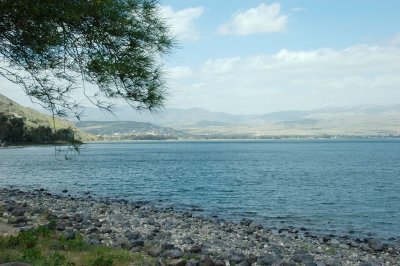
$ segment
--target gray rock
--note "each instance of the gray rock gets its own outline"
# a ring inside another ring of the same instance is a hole
[[[73,219],[75,222],[79,222],[79,223],[83,221],[83,216],[80,214],[78,213],[74,215]]]
[[[329,243],[330,245],[335,246],[339,246],[340,245],[340,241],[334,238],[330,240]]]
[[[268,254],[270,255],[266,255],[258,257],[257,262],[258,265],[267,266],[278,264],[281,262],[281,258],[280,256],[272,255]]]
[[[140,247],[144,246],[144,241],[142,240],[134,240],[130,242],[133,248],[134,247]]]
[[[250,266],[250,263],[245,260],[241,262],[237,264],[235,265],[237,266]]]
[[[127,231],[126,233],[125,231],[125,236],[130,240],[135,240],[140,238],[140,233],[136,232]]]
[[[282,266],[296,266],[298,265],[294,262],[290,262],[292,261],[288,262],[283,262],[279,265]]]
[[[69,229],[64,232],[64,236],[66,240],[72,240],[76,238],[76,232],[73,230],[71,229]]]
[[[293,258],[294,261],[304,263],[304,264],[306,263],[310,263],[314,262],[314,257],[310,254],[306,253],[304,254],[296,254]]]
[[[57,223],[56,229],[57,231],[61,231],[65,230],[65,225],[63,223],[59,223],[58,225]]]
[[[250,226],[249,224],[249,228],[252,228],[256,230],[259,230],[263,228],[262,225],[258,224],[254,222],[251,222]]]
[[[25,212],[27,212],[27,210],[23,208],[18,208],[14,209],[11,213],[12,215],[17,217],[22,216],[24,216]]]
[[[210,257],[206,256],[202,258],[198,265],[201,266],[216,266],[215,262],[210,258]]]
[[[183,252],[181,250],[175,249],[173,250],[171,250],[169,254],[169,258],[170,257],[174,259],[180,258],[183,257]]]
[[[157,246],[154,246],[150,248],[147,253],[151,256],[153,257],[157,257],[161,254],[162,250],[161,248]]]
[[[243,255],[237,254],[232,254],[232,255],[228,257],[228,259],[231,265],[235,265],[240,263],[241,262],[245,260],[245,257]]]
[[[169,263],[168,262],[168,266],[185,266],[186,264],[187,263],[183,260],[181,259],[178,259],[174,260]]]
[[[195,245],[191,247],[188,251],[192,253],[200,253],[202,250],[202,246],[198,245]]]
[[[25,224],[29,221],[28,220],[25,216],[21,216],[19,217],[14,218],[16,219],[10,220],[9,219],[9,223],[17,225]]]
[[[244,220],[243,218],[240,222],[241,225],[248,226],[253,222],[252,220],[244,218]]]
[[[358,265],[359,266],[381,266],[381,264],[374,261],[369,261],[371,262],[363,262]]]
[[[187,260],[186,266],[198,266],[199,265],[199,261],[197,260],[192,259],[188,261]]]
[[[89,239],[88,243],[91,245],[99,245],[102,243],[97,239]]]
[[[164,250],[171,250],[175,248],[175,246],[173,244],[169,243],[165,243],[161,245],[161,248]]]
[[[113,231],[109,228],[105,228],[101,230],[101,233],[104,234],[111,234],[112,232]]]
[[[380,241],[376,239],[369,239],[368,242],[369,247],[373,249],[375,251],[382,251],[384,248],[384,246],[381,241]]]

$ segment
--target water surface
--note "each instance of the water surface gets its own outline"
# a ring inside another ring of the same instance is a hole
[[[174,206],[182,210],[203,209],[203,215],[214,215],[231,220],[237,221],[245,217],[254,219],[266,225],[280,228],[288,226],[305,227],[316,232],[332,231],[340,234],[351,231],[356,235],[365,235],[369,233],[380,238],[400,237],[400,140],[274,140],[276,141],[148,142],[90,144],[84,146],[81,155],[70,160],[55,159],[53,147],[31,147],[0,150],[0,187],[12,186],[27,189],[42,187],[58,193],[65,188],[72,193],[81,195],[88,190],[98,197],[122,198],[132,200],[147,200],[158,206]]]

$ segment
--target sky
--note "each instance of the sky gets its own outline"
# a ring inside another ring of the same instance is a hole
[[[400,7],[400,1],[394,0],[293,0],[271,1],[247,0],[207,0],[203,1],[185,0],[160,0],[160,10],[178,41],[178,46],[174,53],[164,58],[169,92],[166,108],[204,108],[209,110],[241,114],[258,114],[286,110],[307,110],[328,107],[367,105],[387,105],[400,103],[400,18],[398,14]],[[30,104],[21,89],[0,79],[0,92],[25,105]]]

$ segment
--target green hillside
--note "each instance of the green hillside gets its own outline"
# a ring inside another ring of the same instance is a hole
[[[53,129],[53,120],[51,116],[47,115],[26,107],[24,107],[15,102],[1,94],[0,95],[0,113],[6,118],[22,118],[25,127],[29,130],[33,129],[37,129],[40,127],[49,128]],[[82,141],[86,141],[95,140],[95,136],[84,132],[78,129],[73,123],[69,121],[64,119],[56,118],[55,121],[56,130],[66,129],[71,128],[75,134],[76,138]]]

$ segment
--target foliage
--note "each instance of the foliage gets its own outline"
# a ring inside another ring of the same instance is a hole
[[[75,139],[75,135],[72,128],[64,129],[54,130],[50,127],[40,126],[36,128],[29,128],[25,126],[25,118],[19,118],[4,114],[0,112],[0,143],[13,144],[43,144],[66,143],[79,144],[79,141]]]
[[[122,99],[138,110],[145,109],[152,110],[162,105],[165,94],[165,83],[163,79],[162,55],[168,54],[173,46],[173,39],[167,26],[159,14],[158,3],[154,0],[86,0],[66,1],[50,0],[42,1],[20,0],[0,0],[0,75],[23,87],[25,93],[55,115],[66,116],[72,113],[79,118],[82,109],[70,93],[79,91],[88,97],[95,105],[106,110],[112,110],[111,99]],[[88,87],[94,88],[95,93],[89,96]]]
[[[71,129],[74,133],[77,139],[84,141],[91,140],[96,140],[95,136],[83,132],[76,128],[74,124],[65,119],[61,118],[55,118],[53,121],[53,117],[47,115],[26,107],[24,107],[8,98],[0,94],[0,113],[2,113],[8,117],[14,117],[23,118],[26,130],[30,130],[34,128],[43,127],[48,128],[52,128],[54,127],[59,130],[64,129]],[[0,131],[0,135],[5,131],[4,127]],[[0,120],[0,129],[3,124]]]
[[[74,239],[68,240],[55,230],[54,223],[45,226],[41,226],[35,229],[31,229],[27,231],[21,232],[16,236],[0,237],[0,264],[8,262],[17,261],[28,263],[34,265],[68,266],[71,265],[95,265],[99,266],[104,265],[136,265],[137,257],[133,254],[121,249],[116,249],[103,246],[95,246],[87,244],[81,235]],[[141,261],[145,258],[141,255]]]

